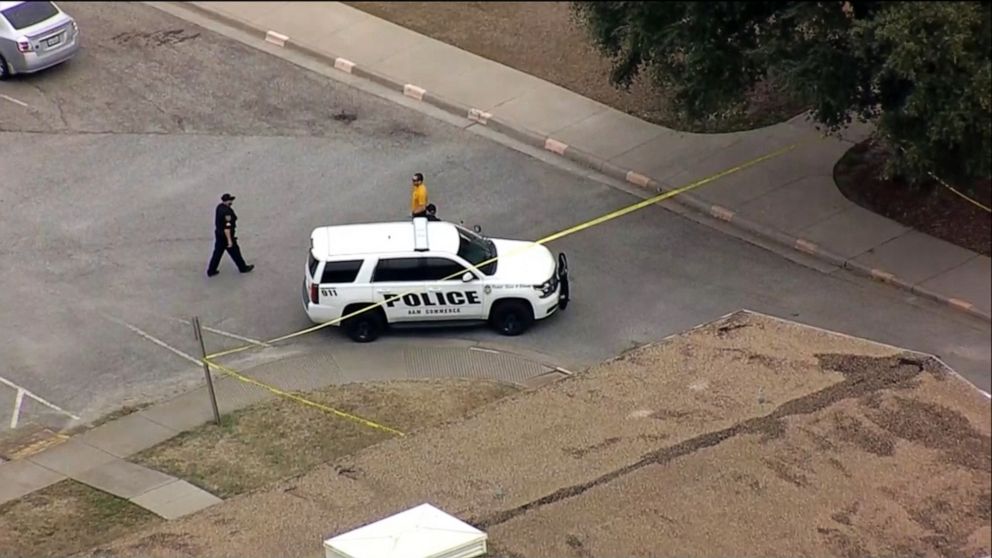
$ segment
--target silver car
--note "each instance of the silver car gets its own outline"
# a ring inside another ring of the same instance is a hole
[[[50,1],[9,2],[0,1],[0,81],[11,75],[36,72],[63,62],[74,56],[79,50],[78,28],[75,20]]]

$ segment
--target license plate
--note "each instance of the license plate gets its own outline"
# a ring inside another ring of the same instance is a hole
[[[61,37],[60,35],[58,36],[52,37],[46,40],[46,42],[47,46],[52,47],[57,45],[61,43]]]

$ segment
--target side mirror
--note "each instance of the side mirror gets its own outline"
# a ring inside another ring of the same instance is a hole
[[[477,233],[481,233],[482,230],[480,225],[474,225],[473,230]]]
[[[476,278],[474,274],[470,272],[467,271],[462,275],[461,280],[466,283],[467,283],[475,280]]]

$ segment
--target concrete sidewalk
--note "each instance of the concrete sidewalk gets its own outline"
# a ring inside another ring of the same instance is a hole
[[[175,519],[218,503],[220,499],[184,481],[127,461],[128,457],[213,420],[208,391],[205,386],[96,427],[72,437],[63,437],[43,450],[8,462],[0,462],[0,505],[67,479],[71,479],[128,500],[166,519]],[[514,353],[468,341],[435,339],[430,344],[383,338],[372,352],[362,345],[344,345],[332,351],[326,349],[288,357],[243,371],[250,377],[281,390],[302,392],[345,383],[440,377],[463,377],[503,381],[527,388],[535,388],[571,374],[551,363],[543,355]],[[215,390],[220,411],[224,414],[276,396],[270,392],[226,376],[215,375]]]
[[[851,203],[838,191],[832,179],[833,167],[845,151],[871,131],[866,126],[853,126],[836,138],[816,140],[818,133],[802,116],[771,127],[731,134],[695,134],[678,132],[643,121],[532,76],[424,36],[336,2],[148,2],[153,6],[195,22],[197,17],[209,17],[245,31],[272,45],[301,51],[351,75],[366,78],[514,138],[584,164],[596,170],[654,192],[667,191],[799,142],[804,142],[790,153],[741,171],[676,198],[678,202],[775,243],[946,304],[987,320],[992,319],[992,265],[989,258],[912,230]]]

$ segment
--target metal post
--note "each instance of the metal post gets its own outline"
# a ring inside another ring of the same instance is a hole
[[[205,348],[205,344],[198,316],[194,316],[192,320],[195,337],[199,342],[203,359],[202,362],[208,389],[214,417],[215,424],[219,426],[221,421],[209,365],[206,361],[207,353]]]

